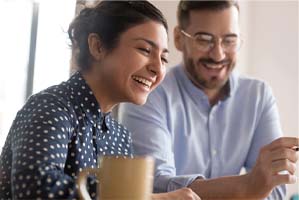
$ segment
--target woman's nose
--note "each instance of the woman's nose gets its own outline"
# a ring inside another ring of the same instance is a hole
[[[165,65],[162,61],[160,57],[159,58],[157,57],[158,58],[153,58],[152,61],[148,67],[148,70],[153,74],[157,76],[162,75],[160,74],[165,73]]]

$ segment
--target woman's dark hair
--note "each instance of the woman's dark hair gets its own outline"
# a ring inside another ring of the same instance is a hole
[[[72,43],[73,56],[75,56],[77,67],[82,71],[87,70],[90,66],[92,59],[89,49],[88,42],[88,37],[90,33],[97,33],[104,48],[109,51],[113,50],[118,44],[121,34],[132,27],[146,22],[152,20],[162,24],[168,32],[168,26],[166,20],[160,10],[147,1],[102,1],[94,7],[90,8],[84,8],[80,13],[73,21],[70,25],[68,31],[69,37]]]
[[[196,0],[198,1],[186,0],[181,0],[178,5],[177,13],[177,17],[179,26],[181,29],[185,29],[189,24],[189,22],[190,12],[194,10],[213,10],[215,11],[222,10],[235,6],[238,10],[239,12],[239,5],[237,1],[236,0],[232,0],[212,1],[202,1]]]

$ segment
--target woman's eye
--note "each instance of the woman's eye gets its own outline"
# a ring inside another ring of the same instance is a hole
[[[142,48],[138,48],[139,50],[146,54],[150,54],[150,49]]]
[[[163,57],[161,59],[163,63],[167,64],[168,63],[168,59]]]

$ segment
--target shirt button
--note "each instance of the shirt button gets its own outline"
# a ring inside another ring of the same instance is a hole
[[[217,152],[214,148],[212,151],[212,155],[215,156],[216,156]]]

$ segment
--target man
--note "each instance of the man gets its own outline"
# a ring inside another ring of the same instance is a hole
[[[133,133],[133,146],[136,154],[150,154],[156,158],[156,165],[154,187],[156,192],[170,191],[187,186],[194,190],[203,199],[283,199],[285,195],[285,185],[296,181],[294,173],[296,168],[295,164],[298,158],[293,148],[299,145],[299,138],[283,138],[276,103],[270,89],[264,82],[239,76],[234,70],[237,58],[237,52],[241,45],[239,25],[239,7],[236,1],[180,1],[178,8],[178,26],[174,29],[175,46],[183,54],[183,63],[171,69],[163,82],[149,97],[146,104],[142,107],[125,104],[120,108],[121,120]],[[238,175],[243,166],[246,170],[246,174]]]

